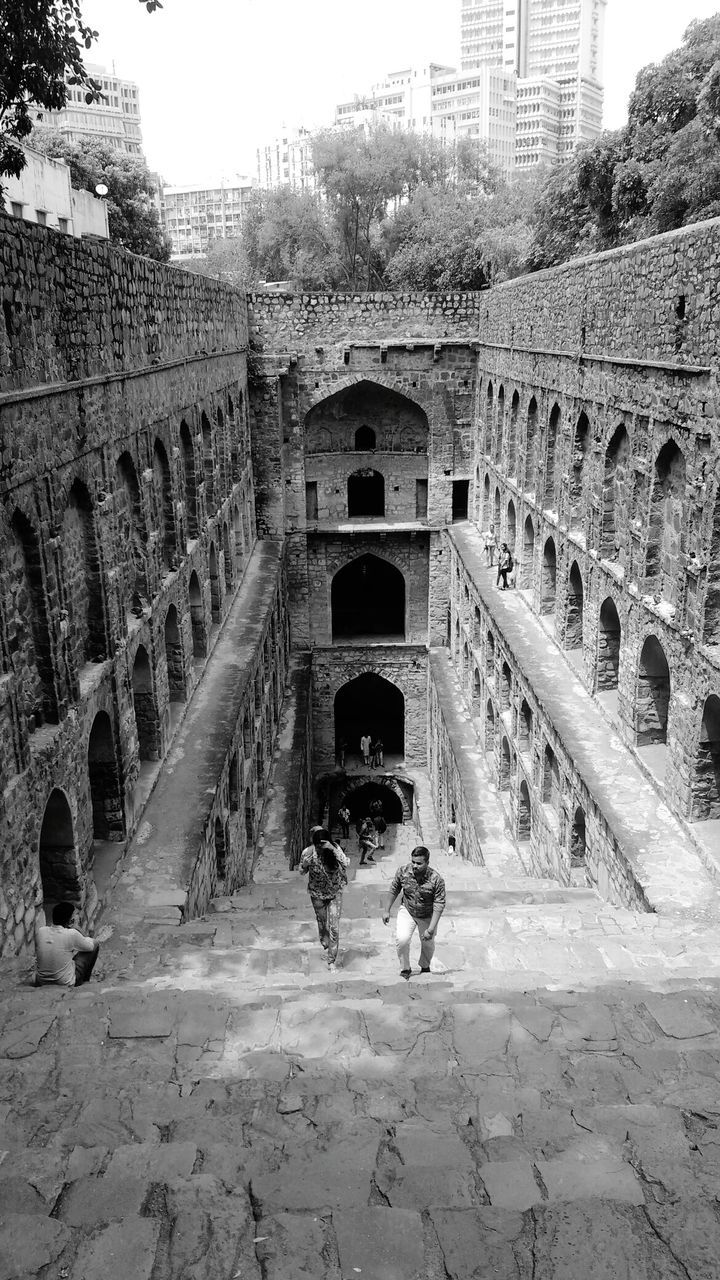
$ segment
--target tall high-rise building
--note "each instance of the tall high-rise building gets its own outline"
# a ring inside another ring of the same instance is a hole
[[[518,77],[517,140],[516,161],[519,167],[566,159],[579,142],[593,139],[601,132],[603,99],[602,70],[606,0],[461,0],[461,67],[467,73],[480,66],[492,66],[515,71]]]
[[[138,85],[134,82],[122,79],[101,66],[88,63],[86,67],[89,74],[101,84],[102,98],[89,103],[85,101],[86,89],[82,86],[67,85],[67,100],[64,108],[54,111],[36,104],[32,107],[33,123],[55,129],[70,141],[78,141],[90,138],[99,140],[117,150],[137,155],[143,155]]]

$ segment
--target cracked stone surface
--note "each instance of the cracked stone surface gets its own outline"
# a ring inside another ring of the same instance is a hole
[[[714,930],[690,918],[645,916],[609,907],[591,892],[524,877],[507,861],[495,872],[443,857],[432,859],[448,880],[448,901],[431,974],[399,980],[392,931],[381,924],[380,910],[393,871],[418,838],[414,828],[389,830],[386,850],[375,866],[350,871],[337,972],[327,971],[303,880],[284,866],[281,849],[270,849],[247,890],[217,902],[205,921],[138,928],[131,897],[121,895],[109,915],[118,936],[102,949],[98,978],[77,992],[31,988],[21,964],[7,963],[0,1008],[0,1280],[390,1280],[717,1280],[720,1251],[720,950]]]

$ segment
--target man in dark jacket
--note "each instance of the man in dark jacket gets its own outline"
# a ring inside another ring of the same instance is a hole
[[[382,917],[384,925],[389,923],[391,909],[398,896],[403,895],[398,911],[396,926],[396,945],[401,968],[401,976],[407,980],[411,975],[409,949],[413,932],[417,927],[421,941],[420,973],[428,973],[435,948],[435,937],[437,926],[446,904],[445,880],[429,865],[429,850],[424,846],[418,846],[412,850],[410,863],[398,869],[392,881],[386,910]]]

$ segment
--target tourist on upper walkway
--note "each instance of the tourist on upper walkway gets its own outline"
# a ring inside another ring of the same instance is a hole
[[[483,537],[486,560],[488,567],[492,567],[494,563],[494,558],[498,545],[494,524],[491,522]]]
[[[503,541],[498,562],[497,585],[503,590],[508,588],[508,575],[512,570],[514,566],[513,558],[507,543]]]
[[[368,766],[370,764],[371,738],[369,734],[364,734],[360,740],[360,747],[364,765]]]
[[[334,970],[337,959],[343,890],[347,883],[347,868],[349,859],[339,845],[333,842],[328,831],[320,827],[313,836],[313,843],[302,851],[299,867],[301,874],[308,874],[308,890],[317,920],[320,942],[327,955],[328,969]]]
[[[409,953],[411,937],[417,927],[421,942],[420,959],[420,973],[429,973],[431,962],[435,949],[435,937],[438,924],[446,903],[445,880],[429,865],[430,851],[424,846],[418,846],[411,851],[411,862],[398,869],[392,881],[386,910],[382,917],[384,925],[388,925],[392,907],[398,896],[402,895],[402,901],[398,911],[396,925],[396,943],[401,975],[407,981],[411,975]]]
[[[72,903],[62,902],[55,905],[52,912],[53,925],[37,924],[35,931],[36,966],[35,985],[55,984],[70,987],[80,985],[89,980],[99,954],[99,943],[71,926],[76,911]]]
[[[348,839],[350,834],[350,828],[351,814],[346,804],[344,805],[338,810],[338,818],[340,825],[342,838]]]

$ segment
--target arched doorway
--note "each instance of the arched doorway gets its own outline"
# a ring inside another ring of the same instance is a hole
[[[41,827],[39,847],[39,860],[41,880],[46,916],[54,903],[66,901],[79,905],[82,899],[78,862],[75,847],[72,818],[69,803],[64,792],[56,788],[51,793],[46,804]]]
[[[636,740],[639,746],[654,743],[665,743],[667,739],[668,710],[671,690],[669,668],[662,646],[656,637],[651,635],[645,640],[641,654],[638,672],[635,708]]]
[[[124,805],[110,718],[106,712],[100,710],[94,718],[88,745],[88,771],[93,819],[93,838],[100,841],[121,841],[125,838]]]
[[[710,694],[704,705],[700,737],[692,785],[692,816],[695,821],[716,819],[720,818],[720,697]]]
[[[214,841],[217,890],[222,893],[226,876],[227,842],[227,834],[225,826],[219,817],[215,820],[214,833]]]
[[[385,481],[383,475],[371,468],[363,468],[349,475],[347,485],[347,498],[348,518],[382,517],[385,513]]]
[[[332,631],[333,642],[341,642],[353,639],[384,637],[387,641],[400,642],[405,640],[405,580],[403,574],[388,561],[371,554],[367,554],[355,559],[338,571],[333,579],[331,589]]]
[[[221,589],[218,568],[218,560],[214,542],[211,542],[209,553],[209,567],[211,598],[211,614],[213,623],[219,623],[221,618]]]
[[[526,424],[525,455],[524,488],[528,491],[534,493],[536,486],[536,442],[538,422],[538,405],[534,395],[529,402]]]
[[[624,523],[627,518],[630,494],[628,488],[629,458],[629,439],[625,427],[621,424],[613,434],[606,451],[604,469],[601,541],[600,551],[603,557],[610,560],[617,559],[620,546],[624,541],[625,537]]]
[[[530,841],[531,837],[531,804],[528,786],[525,780],[521,780],[518,797],[517,826],[517,838],[518,842],[526,843]]]
[[[558,435],[560,420],[560,409],[556,402],[552,408],[549,420],[546,450],[545,485],[544,496],[544,507],[556,510],[555,494],[556,464]]]
[[[376,800],[381,801],[383,808],[383,817],[388,824],[402,824],[404,817],[402,800],[398,794],[391,788],[375,782],[370,782],[349,790],[338,799],[338,808],[343,801],[347,806],[351,815],[351,822],[355,823],[369,814],[371,803]]]
[[[570,507],[570,526],[573,530],[582,528],[585,514],[585,506],[583,502],[584,470],[589,438],[589,421],[585,413],[581,411],[576,425],[571,462],[572,466],[570,477],[569,503]]]
[[[684,513],[686,478],[685,456],[673,440],[669,440],[658,453],[651,499],[650,522],[646,566],[646,589],[658,593],[666,600],[676,604],[680,569],[681,544],[685,529]]]
[[[404,696],[398,687],[377,673],[367,672],[350,681],[337,691],[334,705],[336,753],[343,738],[348,742],[350,751],[358,751],[361,736],[368,732],[375,741],[379,736],[384,744],[385,756],[393,755],[404,757],[404,737],[405,703]]]
[[[188,541],[195,539],[198,534],[197,489],[194,447],[193,440],[187,422],[182,420],[180,430],[180,440],[181,446],[186,525],[186,535]]]

